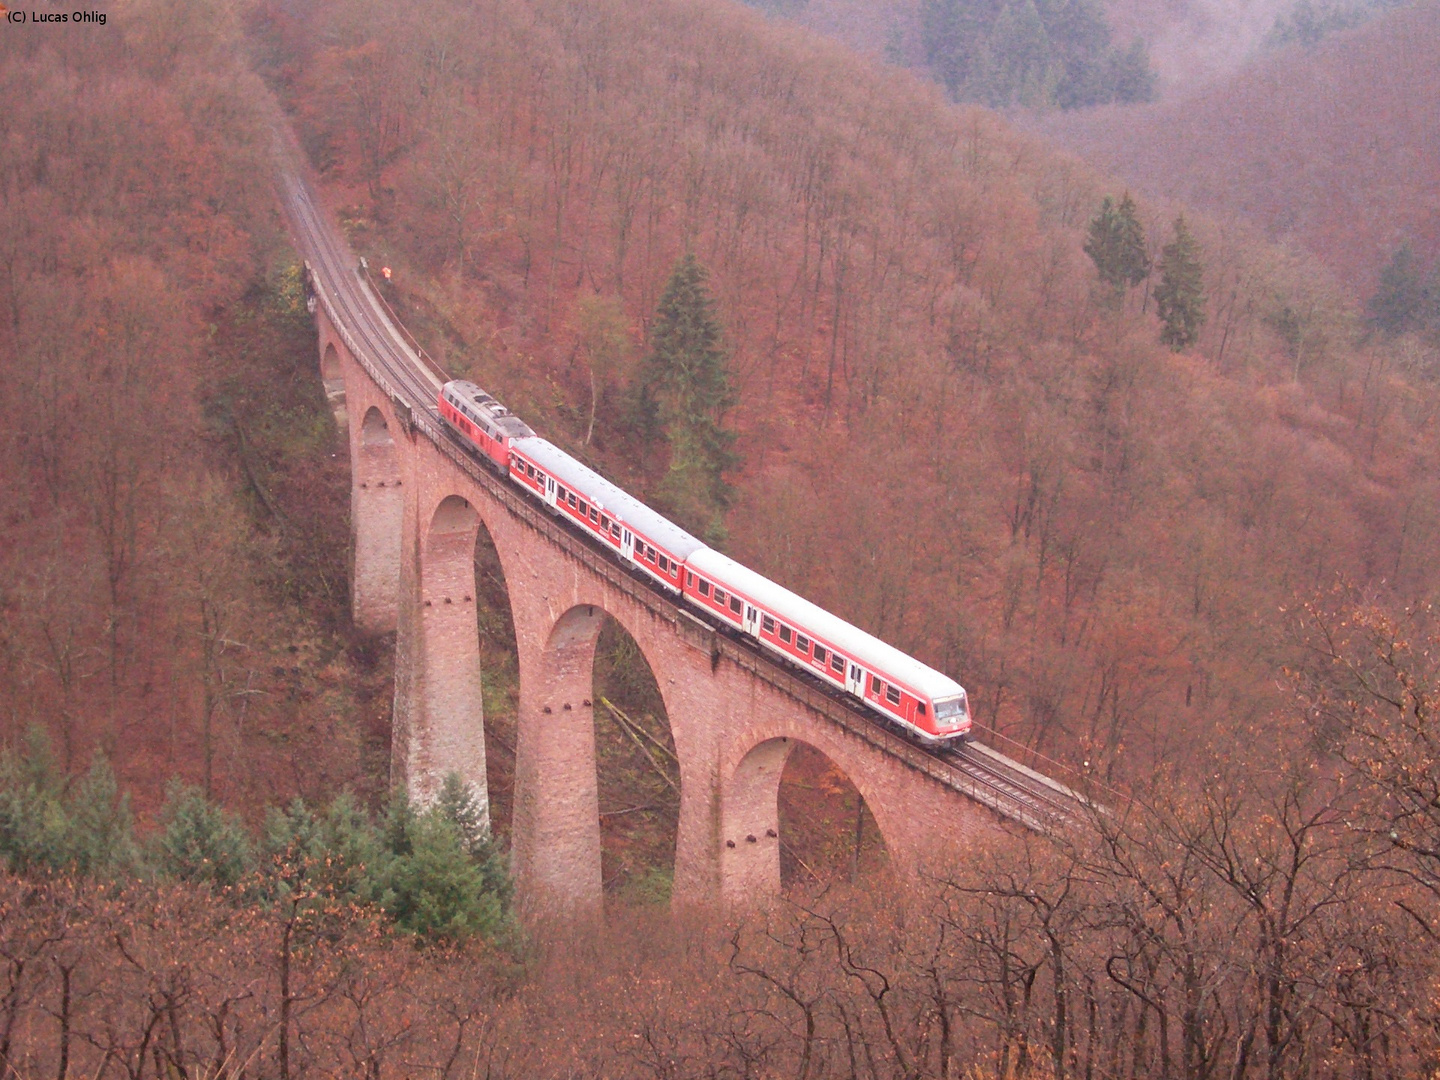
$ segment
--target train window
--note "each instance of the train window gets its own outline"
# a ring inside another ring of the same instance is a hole
[[[724,604],[727,598],[727,594],[725,590],[717,586],[714,592],[714,601],[718,604]]]
[[[619,524],[612,522],[610,528],[612,536],[618,540],[621,536],[621,530]]]
[[[831,667],[834,672],[838,674],[843,674],[846,661],[844,657],[837,653],[831,656]]]
[[[663,554],[661,554],[658,559],[658,565],[662,572],[668,573],[669,567],[669,559]]]
[[[561,485],[557,485],[557,500],[564,502],[567,495],[567,490]]]
[[[796,641],[796,648],[803,653],[808,655],[810,648],[810,642],[808,638],[803,635],[797,634]]]
[[[738,615],[742,613],[742,603],[739,597],[732,594],[730,598],[729,605],[732,612]]]
[[[704,579],[700,579],[698,586],[698,590],[700,595],[708,597],[710,595],[711,587],[710,583]]]
[[[779,630],[779,636],[782,642],[789,644],[792,639],[792,631],[790,627],[782,623]]]
[[[657,560],[657,551],[647,545],[645,551],[647,560],[654,564]]]
[[[776,627],[775,620],[768,615],[764,615],[762,621],[762,625],[764,632],[773,633]]]
[[[900,690],[892,685],[886,687],[885,695],[887,701],[892,705],[899,706],[901,699]]]
[[[532,464],[527,463],[525,466],[525,472],[528,477],[535,477],[536,472]]]
[[[588,516],[589,510],[589,505],[583,499],[579,501],[578,506],[579,513],[582,518]]]
[[[927,713],[927,708],[924,702],[918,702],[916,708],[918,715],[924,717]]]
[[[828,651],[826,647],[817,643],[814,648],[814,657],[817,663],[824,665],[828,656]]]
[[[881,688],[881,680],[876,676],[872,675],[870,682],[870,691],[872,694],[879,695]]]
[[[687,571],[686,576],[686,587],[691,588],[695,587],[695,578],[693,573]]]
[[[593,522],[597,522],[600,520],[600,516],[596,510],[592,507],[589,512],[590,520]]]
[[[567,500],[568,504],[571,508],[575,508],[577,505],[577,498],[574,492],[567,493]]]
[[[600,518],[601,531],[608,531],[610,527],[610,521],[607,515],[601,515]]]

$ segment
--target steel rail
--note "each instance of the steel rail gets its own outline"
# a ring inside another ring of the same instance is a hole
[[[685,607],[609,553],[596,550],[578,528],[538,508],[462,448],[440,419],[435,403],[444,375],[424,351],[412,346],[382,300],[360,275],[358,261],[336,235],[303,179],[293,172],[282,177],[282,199],[307,265],[310,291],[352,356],[395,405],[411,428],[423,435],[473,481],[481,485],[511,513],[604,578],[638,598],[674,625],[684,618],[711,631],[717,649],[728,658],[913,769],[1033,831],[1048,832],[1074,824],[1097,809],[1086,797],[988,747],[972,745],[927,746],[909,738],[829,685]]]

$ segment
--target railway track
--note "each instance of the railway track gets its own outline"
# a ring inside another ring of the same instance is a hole
[[[406,422],[424,434],[464,472],[492,488],[504,483],[467,453],[440,420],[436,402],[446,375],[406,334],[360,272],[358,260],[338,238],[306,182],[294,170],[281,177],[281,198],[307,265],[311,293],[356,359],[391,399]],[[847,729],[887,734],[886,746],[938,781],[950,785],[1005,818],[1037,831],[1050,832],[1082,822],[1096,808],[1085,796],[977,741],[937,746],[924,745],[879,716],[859,707],[832,686],[766,652],[750,639],[676,604],[660,587],[607,552],[596,552],[579,529],[550,514],[544,520],[581,543],[591,555],[615,564],[628,579],[749,653],[760,662],[818,691],[848,714]]]

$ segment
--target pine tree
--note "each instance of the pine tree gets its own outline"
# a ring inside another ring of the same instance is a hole
[[[1146,248],[1143,228],[1138,219],[1135,204],[1127,190],[1118,207],[1108,195],[1103,200],[1100,210],[1090,224],[1084,250],[1092,259],[1102,282],[1108,285],[1118,297],[1128,287],[1138,285],[1150,271],[1150,261]]]
[[[0,861],[16,871],[72,869],[85,875],[109,875],[138,870],[140,861],[133,834],[128,798],[120,794],[106,757],[97,749],[87,774],[68,783],[53,754],[47,732],[37,725],[28,728],[20,751],[0,753]]]
[[[156,860],[163,872],[186,882],[208,882],[223,886],[236,885],[250,867],[250,845],[242,824],[222,808],[208,801],[199,789],[172,782],[167,789],[166,801],[161,811],[162,828],[156,840]]]
[[[1432,303],[1423,274],[1410,244],[1406,242],[1397,250],[1381,272],[1377,291],[1367,304],[1371,324],[1388,335],[1396,335],[1421,329],[1427,320],[1428,308]]]
[[[489,825],[488,814],[472,789],[458,773],[452,772],[446,776],[435,804],[440,813],[456,827],[461,835],[467,850],[473,854],[481,849],[489,835]]]
[[[668,471],[657,492],[658,500],[685,526],[714,538],[722,533],[722,516],[733,494],[724,474],[737,463],[732,448],[736,436],[722,422],[735,399],[729,380],[721,327],[715,316],[705,272],[693,255],[687,252],[672,273],[660,301],[652,334],[652,348],[644,363],[639,391],[640,424],[650,438],[663,437],[669,449]]]
[[[459,940],[475,934],[492,935],[501,929],[504,916],[501,898],[488,888],[483,871],[469,855],[459,829],[434,808],[416,817],[409,836],[409,853],[392,861],[385,906],[401,928],[430,939]]]
[[[67,799],[69,823],[69,859],[79,873],[90,875],[109,875],[132,872],[139,868],[140,854],[133,833],[133,825],[128,796],[120,793],[112,770],[104,754],[96,749],[89,771],[74,785]]]
[[[1174,240],[1163,248],[1160,266],[1161,280],[1155,291],[1157,311],[1162,322],[1161,340],[1177,353],[1195,343],[1205,319],[1203,277],[1199,247],[1181,215],[1174,221]]]
[[[0,752],[0,859],[13,871],[62,868],[70,859],[70,825],[63,801],[63,777],[55,760],[48,736],[43,728],[33,725],[27,729],[20,749]]]
[[[1009,0],[992,26],[984,95],[987,104],[1000,109],[1014,103],[1030,108],[1040,108],[1051,104],[1061,75],[1045,25],[1033,0]]]
[[[513,895],[513,883],[508,871],[508,864],[491,834],[488,807],[480,801],[472,787],[456,772],[446,776],[433,810],[457,828],[466,851],[479,872],[482,891],[498,898],[502,911],[508,909]]]

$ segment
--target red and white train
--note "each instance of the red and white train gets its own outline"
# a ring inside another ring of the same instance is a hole
[[[757,641],[760,645],[859,700],[878,713],[932,743],[967,735],[972,723],[965,690],[953,680],[711,548],[544,439],[482,389],[469,381],[453,380],[441,387],[439,412],[468,448],[558,515],[586,529],[594,539],[695,608]]]

